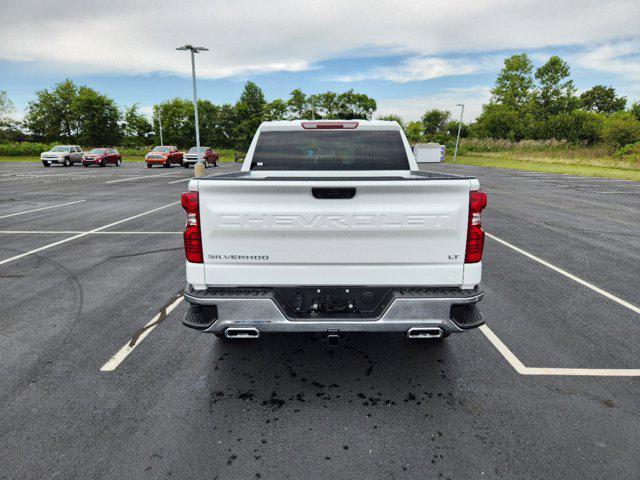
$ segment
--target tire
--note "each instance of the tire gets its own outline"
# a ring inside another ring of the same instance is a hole
[[[166,160],[168,161],[163,165],[165,169],[166,168],[170,168],[171,167],[171,163],[170,160]]]
[[[72,164],[71,163],[69,158],[65,158],[63,162],[63,167],[68,167]]]
[[[84,163],[83,162],[83,166],[87,168],[88,168],[88,164]]]
[[[42,162],[42,163],[44,167],[49,167],[52,165],[49,162],[45,161]]]
[[[147,168],[152,168],[152,165],[148,163],[146,164]]]
[[[122,162],[120,158],[119,157],[116,161],[116,166],[119,167],[120,167]]]
[[[106,163],[105,160],[102,160],[99,165],[102,168],[106,167]]]
[[[183,167],[185,168],[189,168],[189,167],[188,163],[183,163]]]

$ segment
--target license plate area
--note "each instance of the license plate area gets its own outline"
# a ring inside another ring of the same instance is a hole
[[[350,286],[338,287],[332,286],[330,287],[284,287],[274,289],[276,301],[289,317],[302,319],[309,318],[313,319],[320,318],[335,319],[346,318],[378,318],[388,305],[392,297],[391,290],[387,288],[354,287]]]

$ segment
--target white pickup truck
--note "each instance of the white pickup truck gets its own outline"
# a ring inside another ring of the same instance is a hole
[[[438,339],[482,325],[484,320],[476,305],[484,295],[480,288],[484,234],[481,225],[481,213],[488,199],[475,178],[419,171],[405,135],[397,123],[384,121],[294,121],[262,123],[253,139],[240,172],[192,179],[181,202],[188,215],[184,234],[187,284],[183,296],[190,305],[183,322],[186,326],[228,339],[257,338],[264,332],[315,332],[327,335],[332,344],[345,332],[401,332],[411,338]]]

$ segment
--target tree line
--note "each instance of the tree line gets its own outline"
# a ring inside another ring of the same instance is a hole
[[[194,144],[195,117],[192,100],[176,98],[154,105],[151,120],[141,113],[137,103],[121,110],[113,99],[86,86],[78,86],[68,79],[51,88],[37,91],[34,100],[29,102],[23,122],[11,122],[6,114],[12,110],[12,106],[4,91],[0,93],[0,116],[0,141],[20,141],[78,143],[86,146],[115,145],[130,147],[141,147],[160,143],[159,123],[161,118],[164,143],[186,148]],[[307,95],[299,89],[292,90],[288,99],[276,99],[270,102],[266,100],[263,91],[253,82],[247,82],[236,104],[217,105],[205,98],[198,101],[200,136],[203,144],[221,148],[247,149],[256,130],[262,121],[302,118],[324,119],[338,119],[371,118],[377,107],[375,100],[366,95],[351,90],[341,93],[329,92]]]
[[[568,63],[556,55],[536,69],[526,52],[506,58],[491,93],[491,98],[475,121],[460,125],[462,137],[505,139],[515,141],[530,139],[552,139],[588,145],[605,142],[614,148],[640,141],[640,101],[627,106],[627,99],[618,95],[612,86],[596,85],[578,95]],[[194,137],[194,116],[192,103],[189,99],[176,98],[154,105],[151,120],[142,114],[136,104],[120,109],[113,99],[86,86],[79,86],[67,79],[51,88],[37,91],[34,98],[28,105],[24,121],[20,123],[11,121],[8,115],[12,110],[12,105],[5,92],[0,92],[0,141],[26,141],[77,143],[88,146],[113,145],[140,147],[160,143],[158,124],[162,119],[164,143],[177,145],[183,148],[192,146]],[[263,91],[253,82],[247,82],[237,102],[219,105],[205,99],[198,100],[199,121],[202,144],[221,148],[246,149],[260,123],[265,120],[306,119],[371,119],[376,109],[376,101],[367,95],[350,90],[342,93],[328,92],[308,95],[299,89],[293,90],[287,99],[266,100]],[[452,144],[459,125],[446,110],[430,109],[417,121],[404,122],[396,114],[378,118],[399,121],[411,143],[434,141]]]
[[[588,145],[605,142],[614,148],[640,141],[640,102],[636,102],[627,107],[627,99],[618,95],[612,86],[596,85],[579,95],[570,75],[570,65],[558,56],[551,56],[546,63],[535,69],[526,52],[505,59],[503,67],[497,76],[490,101],[482,107],[482,112],[474,122],[461,125],[461,137],[504,139],[518,141],[527,139],[542,140],[553,139]],[[403,126],[410,142],[433,141],[450,144],[458,129],[458,121],[451,121],[451,111],[432,109],[425,112],[420,121],[410,122]],[[384,118],[402,120],[392,115]]]

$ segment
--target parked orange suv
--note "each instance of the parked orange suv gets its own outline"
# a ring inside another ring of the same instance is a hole
[[[145,156],[145,162],[147,167],[150,168],[154,165],[161,165],[167,168],[171,167],[174,164],[182,165],[183,161],[184,152],[178,151],[177,146],[157,146]]]

